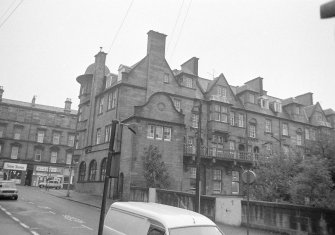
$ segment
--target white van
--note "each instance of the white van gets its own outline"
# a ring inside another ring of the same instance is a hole
[[[110,207],[105,218],[103,233],[105,235],[224,235],[214,222],[202,215],[188,210],[156,203],[136,202],[115,202]]]

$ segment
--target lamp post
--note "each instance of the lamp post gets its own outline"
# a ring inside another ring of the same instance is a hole
[[[109,182],[110,178],[112,178],[112,173],[114,176],[116,172],[112,172],[111,170],[112,160],[114,153],[114,147],[116,128],[117,124],[123,125],[127,126],[129,130],[135,134],[137,133],[130,127],[125,124],[121,123],[117,120],[113,120],[112,123],[111,131],[111,135],[109,145],[107,162],[106,171],[104,182],[103,195],[101,207],[99,224],[98,235],[102,235],[103,233],[103,228],[105,216],[105,211],[107,195]]]
[[[201,158],[200,160],[201,152],[201,121],[202,107],[202,103],[200,99],[200,103],[198,107],[198,123],[197,140],[196,159],[196,183],[195,202],[195,211],[199,213],[200,213],[200,199],[201,195],[200,188],[201,184],[200,179],[200,164]]]
[[[66,197],[70,197],[70,187],[71,183],[72,169],[72,160],[71,163],[69,166],[69,175],[68,184]]]

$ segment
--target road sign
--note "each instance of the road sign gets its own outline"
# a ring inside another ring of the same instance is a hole
[[[250,184],[254,183],[255,179],[256,181],[256,176],[255,172],[254,172],[250,170],[245,170],[242,174],[242,179],[244,183]]]

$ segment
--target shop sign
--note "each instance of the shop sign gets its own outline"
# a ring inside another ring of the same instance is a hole
[[[5,162],[4,165],[4,169],[11,170],[13,170],[26,171],[27,167],[27,164],[25,164],[11,163]]]
[[[60,172],[61,170],[61,169],[53,167],[41,166],[36,166],[36,171],[49,172]]]

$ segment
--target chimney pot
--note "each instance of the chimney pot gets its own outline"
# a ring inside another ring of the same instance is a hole
[[[0,103],[2,100],[3,93],[4,91],[3,86],[0,86]]]
[[[36,99],[37,96],[35,94],[32,99],[31,106],[34,107],[35,107]]]
[[[71,110],[71,106],[72,102],[70,98],[66,98],[64,110],[64,112],[70,112]]]

